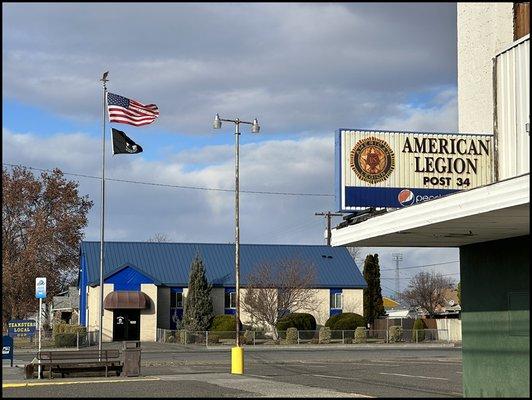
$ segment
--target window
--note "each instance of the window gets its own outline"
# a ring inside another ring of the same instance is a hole
[[[225,308],[236,308],[236,292],[225,292]]]
[[[172,308],[182,308],[183,306],[183,299],[182,292],[177,292],[175,293],[171,293],[170,306]]]
[[[330,308],[333,309],[342,309],[342,293],[331,293],[330,302]]]

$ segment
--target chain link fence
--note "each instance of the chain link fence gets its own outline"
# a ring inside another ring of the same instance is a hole
[[[450,343],[448,330],[435,329],[410,330],[394,327],[390,330],[370,330],[366,329],[354,330],[330,330],[326,329],[310,331],[306,330],[279,331],[275,339],[273,334],[260,331],[245,330],[240,332],[240,343],[245,346],[291,345],[306,344],[355,344],[418,343]],[[170,330],[157,328],[156,341],[160,343],[172,343],[180,345],[213,347],[234,346],[236,342],[236,331],[202,331]]]
[[[71,347],[79,349],[97,345],[98,343],[98,330],[87,332],[79,332],[75,333],[68,345],[63,345],[57,346],[53,333],[53,330],[41,330],[41,349],[51,349],[61,347]],[[39,346],[39,332],[37,329],[34,335],[22,336],[15,336],[13,339],[13,344],[15,349],[28,349],[37,350]]]

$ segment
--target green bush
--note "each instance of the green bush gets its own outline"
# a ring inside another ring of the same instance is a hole
[[[217,335],[219,334],[209,332],[208,335],[208,344],[216,344],[220,343],[220,335]]]
[[[176,337],[174,332],[170,331],[165,331],[164,340],[165,343],[175,343],[176,341]]]
[[[412,336],[412,340],[416,342],[416,341],[419,342],[424,341],[425,337],[425,333],[424,328],[425,330],[425,325],[422,319],[416,319],[413,326]],[[417,336],[416,334],[417,331]]]
[[[196,335],[187,332],[184,329],[179,331],[179,335],[180,343],[183,344],[189,344],[194,343]]]
[[[54,342],[56,347],[76,347],[77,345],[77,334],[75,333],[59,333],[55,335],[54,336]]]
[[[356,328],[361,326],[364,327],[365,323],[364,318],[360,315],[355,313],[344,313],[331,317],[326,321],[325,326],[331,328],[331,330],[355,330]]]
[[[86,327],[78,325],[75,325],[63,323],[60,323],[53,326],[53,335],[59,334],[72,333],[86,333]]]
[[[286,332],[286,336],[285,343],[288,344],[297,344],[298,342],[298,331],[296,328],[290,327],[292,328],[288,328]]]
[[[277,322],[276,327],[278,331],[286,331],[290,328],[295,328],[298,330],[316,330],[316,321],[313,315],[306,313],[292,313],[282,318]]]
[[[220,315],[216,315],[213,319],[210,326],[209,331],[216,331],[223,332],[232,331],[236,331],[236,320],[234,315],[229,315],[224,314]],[[239,322],[240,331],[242,331],[242,324],[243,323]]]
[[[357,327],[355,331],[354,336],[355,343],[365,343],[366,341],[366,331],[364,327]]]
[[[391,343],[399,342],[402,339],[403,329],[401,326],[390,326],[388,332],[389,330],[388,341]]]
[[[331,329],[328,327],[321,327],[319,331],[319,343],[321,344],[330,343],[331,335]]]

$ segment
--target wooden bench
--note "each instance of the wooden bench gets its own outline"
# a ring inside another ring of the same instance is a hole
[[[80,350],[78,351],[41,351],[37,353],[37,356],[33,363],[35,369],[41,365],[41,379],[47,369],[51,380],[54,372],[59,372],[63,378],[65,373],[82,371],[105,370],[105,376],[107,377],[109,371],[115,371],[118,377],[122,371],[123,365],[120,356],[120,350]]]

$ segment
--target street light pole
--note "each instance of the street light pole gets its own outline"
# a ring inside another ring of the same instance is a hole
[[[240,347],[240,329],[239,325],[240,317],[240,243],[239,220],[239,138],[240,134],[239,129],[240,122],[237,118],[235,125],[235,273],[236,295],[236,311],[235,315],[236,323],[236,347]]]
[[[236,308],[235,312],[236,334],[236,346],[232,355],[232,373],[243,374],[243,351],[240,346],[240,328],[239,324],[240,320],[240,242],[239,219],[239,140],[240,132],[239,127],[241,123],[252,125],[252,132],[257,133],[261,130],[256,117],[252,122],[242,121],[239,119],[221,119],[217,113],[213,123],[213,129],[220,129],[223,121],[235,123],[235,262]]]

